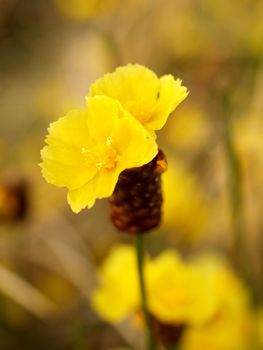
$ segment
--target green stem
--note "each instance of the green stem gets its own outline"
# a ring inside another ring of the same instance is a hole
[[[253,295],[255,299],[255,290],[253,274],[251,271],[251,258],[246,244],[244,227],[243,204],[242,181],[242,173],[238,157],[235,150],[232,137],[231,122],[229,115],[229,109],[226,107],[224,118],[224,137],[225,149],[229,172],[229,195],[233,229],[235,244],[235,251],[238,265],[244,278],[251,287]],[[229,103],[225,102],[226,106],[227,107]]]
[[[71,332],[72,340],[72,348],[75,350],[88,350],[88,344],[86,344],[86,336],[84,326],[80,317],[77,317],[73,320],[72,325],[72,334]]]
[[[239,162],[236,154],[231,136],[231,130],[229,118],[227,115],[225,118],[225,131],[224,129],[225,148],[227,159],[229,171],[229,181],[230,201],[234,234],[235,238],[236,250],[238,254],[238,260],[242,259],[244,257],[243,252],[245,248],[244,237],[243,221],[242,194],[242,186],[241,171]]]
[[[239,266],[243,274],[243,276],[251,287],[254,303],[258,303],[262,298],[262,294],[258,287],[257,277],[253,270],[251,253],[246,245],[244,225],[244,205],[242,187],[242,173],[240,163],[234,146],[231,122],[230,116],[234,107],[238,106],[243,111],[247,105],[251,104],[251,96],[253,96],[253,91],[255,87],[256,77],[261,64],[261,60],[247,60],[244,55],[245,60],[246,74],[243,74],[243,78],[238,83],[233,101],[233,92],[227,91],[222,95],[224,124],[224,135],[225,151],[228,163],[229,177],[229,188],[230,202],[232,215],[233,229],[235,240],[235,248]],[[246,95],[246,98],[242,98],[242,90],[249,91]],[[232,97],[230,101],[230,96]]]
[[[178,346],[176,345],[172,345],[168,347],[167,350],[178,350]]]
[[[144,273],[144,234],[137,234],[135,237],[136,250],[137,256],[137,261],[138,273],[140,289],[141,296],[142,310],[143,308],[144,317],[147,329],[148,341],[148,350],[155,350],[157,349],[153,333],[152,326],[151,318],[148,311],[147,302],[147,298],[145,286]]]

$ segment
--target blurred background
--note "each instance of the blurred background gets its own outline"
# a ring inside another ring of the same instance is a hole
[[[176,110],[158,135],[160,145],[167,155],[169,167],[163,178],[164,198],[163,223],[159,230],[148,236],[147,241],[151,255],[156,254],[169,246],[177,250],[184,256],[214,250],[229,260],[236,271],[251,287],[254,304],[260,308],[263,296],[263,215],[263,1],[238,0],[25,0],[0,0],[0,249],[0,350],[50,349],[55,350],[120,349],[134,346],[136,336],[128,324],[113,326],[101,321],[90,306],[89,299],[96,282],[96,269],[114,244],[121,242],[131,243],[131,238],[115,231],[109,221],[107,200],[98,202],[95,207],[74,215],[65,201],[66,191],[47,185],[41,176],[38,165],[48,125],[70,109],[84,107],[89,85],[97,78],[123,64],[138,63],[145,65],[160,75],[170,73],[180,78],[190,91],[190,95]],[[219,347],[215,350],[233,350]]]

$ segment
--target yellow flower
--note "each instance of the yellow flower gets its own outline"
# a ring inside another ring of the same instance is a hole
[[[110,196],[113,192],[120,173],[127,168],[142,166],[152,160],[157,152],[157,145],[141,125],[122,108],[119,103],[105,96],[98,96],[88,99],[88,111],[76,110],[71,111],[65,116],[51,124],[48,130],[49,134],[46,138],[47,145],[41,150],[42,164],[42,173],[47,182],[68,189],[68,202],[74,212],[78,212],[85,207],[92,207],[96,199]]]
[[[198,327],[189,327],[184,334],[181,346],[182,350],[200,350],[204,349],[215,350],[247,350],[251,348],[251,344],[253,333],[253,321],[250,307],[248,294],[243,284],[234,274],[223,260],[218,257],[211,255],[207,255],[194,260],[193,263],[197,269],[201,270],[211,282],[214,286],[214,290],[213,297],[217,304],[216,311],[214,317],[207,323]]]
[[[187,153],[188,154],[196,154],[206,147],[210,140],[212,134],[210,125],[209,120],[205,114],[203,110],[196,105],[185,104],[177,113],[175,117],[169,120],[167,127],[165,131],[165,138],[170,145],[178,151]]]
[[[253,332],[253,321],[250,314],[245,309],[243,314],[238,314],[237,317],[231,317],[218,320],[202,327],[194,327],[187,329],[183,336],[183,337],[180,349],[185,350],[201,350],[205,349],[214,350],[250,350],[253,346],[253,340],[252,336]]]
[[[259,347],[260,350],[262,350],[263,348],[263,310],[261,306],[258,311],[256,315],[256,326],[257,336],[257,340]]]
[[[145,267],[146,284],[149,310],[152,315],[163,324],[175,325],[182,324],[186,326],[180,345],[181,350],[248,350],[255,333],[253,329],[254,324],[247,291],[242,283],[227,266],[223,260],[213,255],[203,255],[184,263],[175,251],[167,250],[156,258],[147,260]],[[119,245],[113,249],[99,271],[99,285],[93,293],[91,301],[94,308],[103,319],[110,322],[117,322],[129,317],[135,317],[141,307],[136,261],[135,249],[126,245]]]
[[[94,292],[91,299],[92,305],[99,315],[104,319],[110,322],[118,322],[134,312],[139,306],[140,301],[136,263],[136,255],[133,247],[126,245],[119,245],[112,249],[112,250],[99,271],[98,278],[100,283],[98,287]]]
[[[161,129],[165,124],[170,113],[174,111],[178,104],[184,100],[188,94],[186,87],[181,86],[181,80],[176,79],[171,75],[165,75],[159,78],[149,69],[141,65],[135,64],[136,65],[128,64],[129,65],[117,68],[115,72],[107,74],[104,77],[99,79],[90,87],[89,96],[103,95],[108,96],[119,101],[125,110],[126,110],[145,126],[149,131]]]
[[[215,295],[220,313],[233,314],[237,313],[238,311],[248,307],[249,303],[249,295],[242,281],[235,275],[226,262],[221,258],[213,254],[207,254],[194,259],[192,263],[195,265],[196,269],[200,269],[201,272],[206,275],[206,278],[210,280],[214,287]]]
[[[211,209],[211,204],[201,187],[196,176],[185,167],[183,163],[176,159],[169,163],[169,170],[163,174],[163,192],[164,196],[163,211],[163,223],[166,228],[175,230],[178,233],[176,239],[180,238],[183,242],[193,242],[200,238],[206,231],[206,227]],[[173,235],[171,235],[171,239],[173,239]]]
[[[147,287],[149,302],[149,308],[151,312],[159,320],[164,323],[171,324],[201,324],[209,320],[215,312],[216,303],[213,297],[213,288],[206,276],[192,265],[187,263],[182,262],[175,252],[169,250],[164,252],[147,266]]]

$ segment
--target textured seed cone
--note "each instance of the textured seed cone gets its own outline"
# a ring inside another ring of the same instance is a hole
[[[153,317],[152,319],[153,321],[153,328],[157,339],[159,339],[160,343],[166,347],[168,347],[174,345],[178,345],[181,339],[181,337],[186,326],[182,325],[175,325],[165,324],[159,321]]]
[[[162,151],[159,150],[159,152],[153,160],[144,166],[128,169],[121,173],[113,194],[110,199],[110,205],[111,211],[110,216],[113,223],[116,228],[122,231],[133,234],[143,233],[155,228],[160,224],[161,218],[162,195],[161,186],[161,174],[166,170],[167,166],[166,158]]]

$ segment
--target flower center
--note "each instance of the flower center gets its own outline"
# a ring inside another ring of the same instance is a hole
[[[112,146],[112,141],[110,137],[108,137],[105,144],[98,144],[88,149],[89,148],[82,147],[81,149],[81,153],[85,156],[87,164],[94,164],[95,166],[98,170],[114,168],[117,162],[117,153],[116,149]]]
[[[129,101],[126,106],[127,110],[140,122],[143,124],[144,123],[148,122],[151,117],[151,115],[150,108],[146,108],[148,107],[144,105],[134,101]]]

